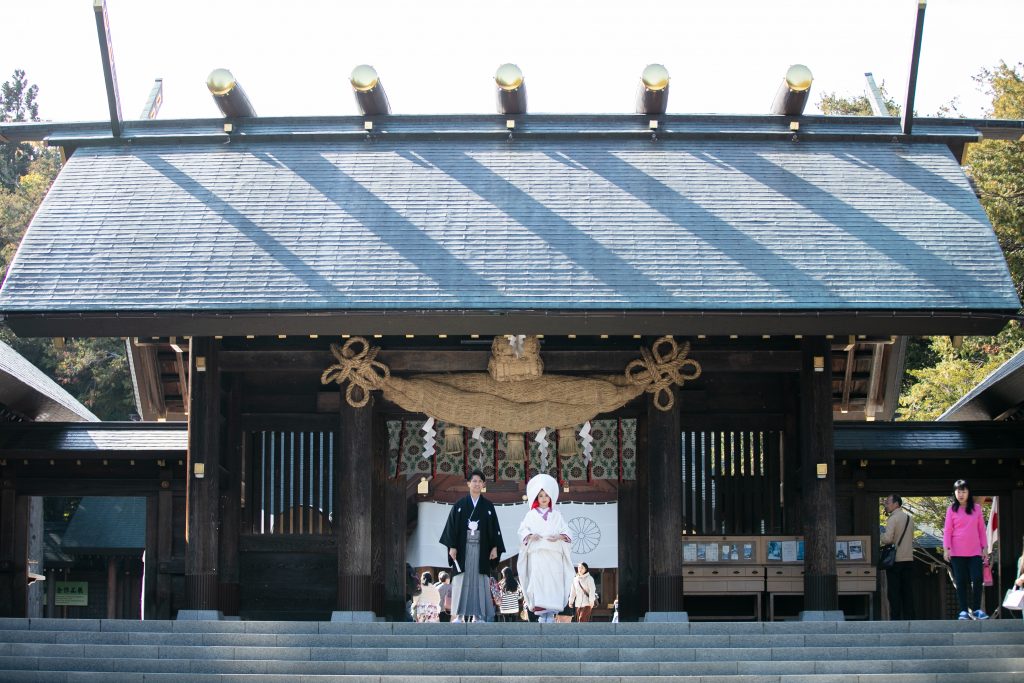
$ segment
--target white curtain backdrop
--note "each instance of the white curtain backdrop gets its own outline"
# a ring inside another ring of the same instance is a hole
[[[585,562],[592,568],[617,568],[617,503],[593,504],[570,503],[557,503],[557,508],[569,524],[574,541],[572,556],[574,563]],[[438,542],[452,505],[444,503],[422,502],[418,504],[418,520],[416,529],[409,539],[406,550],[406,561],[413,567],[447,567],[446,549]],[[516,505],[496,505],[500,526],[507,550],[502,559],[517,555],[519,542],[516,532],[527,509],[526,503]]]

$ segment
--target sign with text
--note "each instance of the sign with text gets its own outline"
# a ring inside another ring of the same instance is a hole
[[[88,583],[84,581],[57,581],[55,584],[55,606],[88,606]]]

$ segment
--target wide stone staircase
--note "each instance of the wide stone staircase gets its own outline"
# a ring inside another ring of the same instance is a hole
[[[1021,620],[884,622],[673,623],[530,624],[526,623],[432,624],[335,622],[62,620],[52,619],[0,619],[0,682],[95,683],[222,681],[280,681],[288,683],[367,682],[477,683],[518,678],[531,683],[647,681],[823,683],[827,681],[928,682],[947,681],[989,683],[1024,680],[1024,624]]]

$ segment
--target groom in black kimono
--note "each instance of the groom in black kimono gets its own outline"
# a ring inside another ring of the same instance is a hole
[[[448,550],[449,564],[454,570],[452,593],[452,616],[454,622],[457,615],[466,621],[470,617],[482,620],[492,620],[494,613],[494,606],[490,595],[489,578],[492,567],[496,566],[505,549],[495,508],[491,502],[482,496],[485,476],[478,470],[473,470],[468,481],[469,494],[455,503],[451,510],[440,541]]]

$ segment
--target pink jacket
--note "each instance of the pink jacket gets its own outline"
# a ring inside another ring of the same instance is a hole
[[[947,510],[945,521],[943,547],[949,550],[951,556],[971,557],[984,555],[987,544],[986,528],[983,511],[980,504],[975,503],[973,514],[967,515],[965,506],[961,506],[955,513],[951,505]]]

